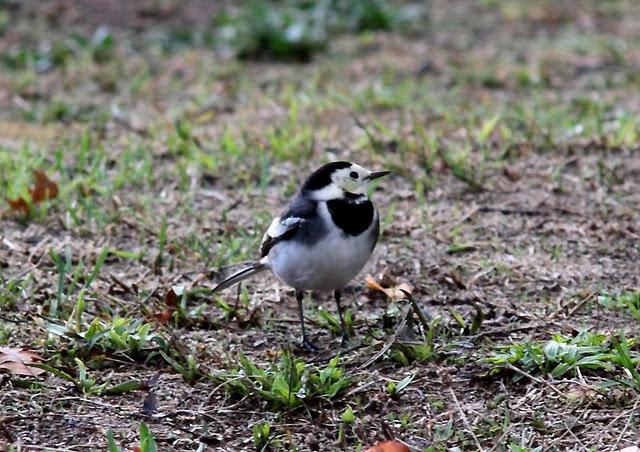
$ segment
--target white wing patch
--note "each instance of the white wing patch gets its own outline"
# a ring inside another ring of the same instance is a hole
[[[274,219],[266,232],[265,237],[268,236],[273,238],[277,238],[290,229],[294,226],[307,220],[299,217],[288,217],[281,220],[279,216]]]
[[[263,242],[269,236],[273,237],[273,234],[276,233],[280,225],[280,217],[278,216],[273,219],[269,227],[265,232],[263,236]]]
[[[285,239],[284,235],[289,231],[294,230],[298,225],[307,221],[306,219],[298,217],[289,217],[282,219],[279,217],[275,217],[268,229],[263,236],[261,246],[261,255],[267,257],[270,249],[282,239]]]

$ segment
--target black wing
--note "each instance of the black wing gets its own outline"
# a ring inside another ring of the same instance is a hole
[[[317,210],[317,202],[298,195],[291,203],[286,211],[280,216],[275,218],[266,232],[263,237],[260,250],[262,257],[266,256],[273,247],[278,243],[282,241],[291,239],[312,220]]]

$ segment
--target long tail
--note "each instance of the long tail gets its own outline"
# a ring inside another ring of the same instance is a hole
[[[232,286],[247,278],[248,278],[268,268],[269,266],[267,262],[264,259],[253,264],[249,267],[242,270],[230,276],[218,284],[213,290],[214,293]]]

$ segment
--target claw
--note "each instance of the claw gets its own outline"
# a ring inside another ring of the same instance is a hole
[[[317,346],[306,337],[303,337],[302,343],[301,344],[301,348],[302,348],[307,351],[317,353],[321,350],[317,347]]]

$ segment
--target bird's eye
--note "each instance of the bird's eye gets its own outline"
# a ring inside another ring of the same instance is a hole
[[[359,178],[359,174],[357,172],[353,171],[350,173],[350,177],[353,179],[357,179],[356,180]]]

